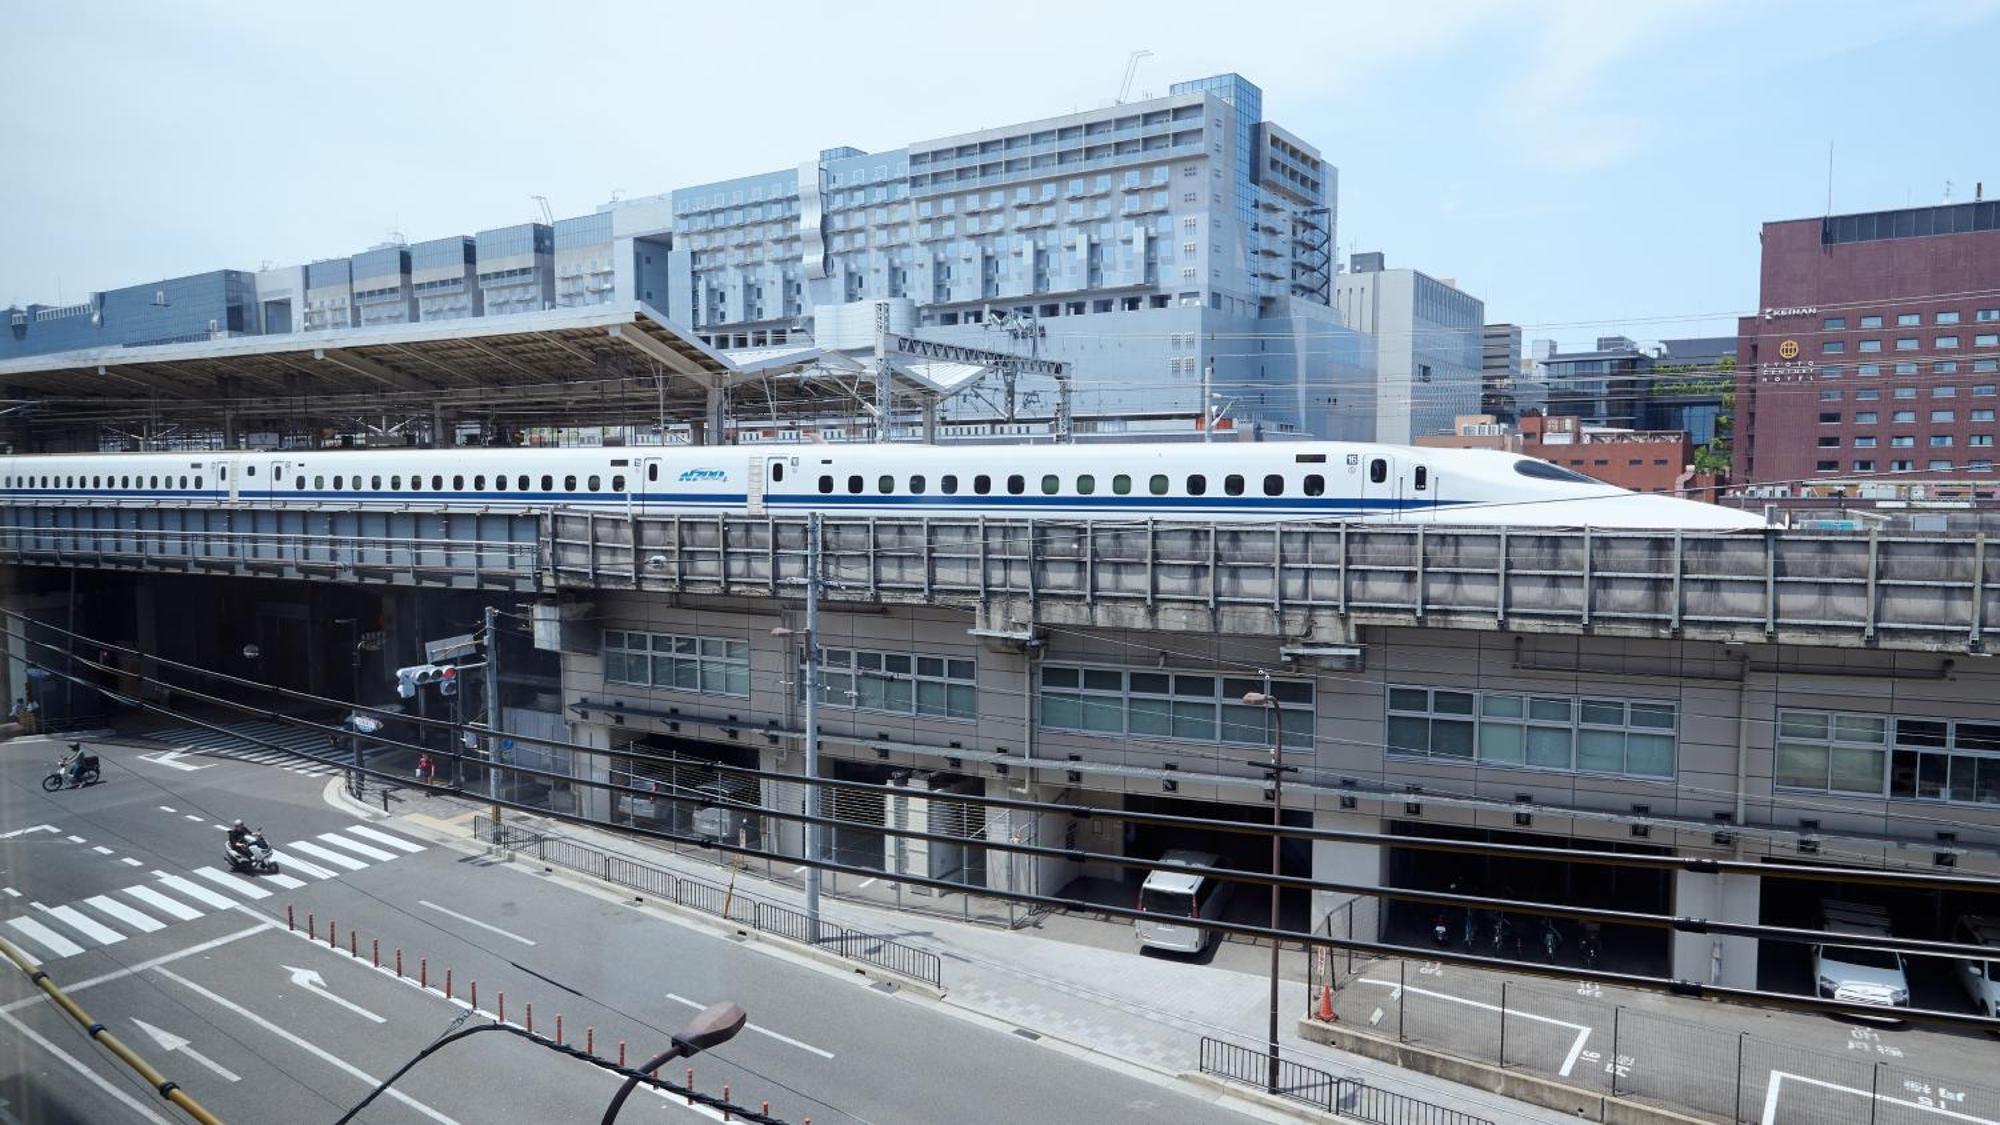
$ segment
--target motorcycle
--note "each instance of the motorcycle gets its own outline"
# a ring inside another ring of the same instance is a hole
[[[81,761],[73,776],[64,762],[58,762],[55,769],[43,779],[42,786],[45,791],[54,792],[66,788],[73,788],[91,785],[101,780],[100,764],[97,755],[82,755]]]
[[[246,874],[275,874],[279,872],[279,865],[271,848],[260,831],[246,837],[241,849],[225,844],[225,858],[228,865],[233,871]]]
[[[1449,930],[1446,912],[1440,911],[1434,917],[1432,928],[1433,943],[1439,948],[1445,948],[1449,943]]]

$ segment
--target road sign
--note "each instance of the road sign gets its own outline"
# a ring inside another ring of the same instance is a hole
[[[378,630],[361,633],[356,646],[359,651],[373,652],[382,650],[385,640],[385,635],[383,631]]]
[[[437,663],[472,654],[478,651],[477,634],[467,634],[427,642],[425,646],[426,659],[432,663]]]

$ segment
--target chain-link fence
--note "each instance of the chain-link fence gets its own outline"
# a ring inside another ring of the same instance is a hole
[[[2000,1088],[1950,1081],[1909,1065],[1903,1051],[1881,1032],[1860,1024],[1850,1029],[1844,1054],[1803,1046],[1616,1003],[1595,983],[1514,979],[1427,962],[1350,955],[1343,951],[1316,950],[1310,961],[1306,1017],[1361,1034],[1451,1057],[1549,1079],[1571,1087],[1722,1122],[1756,1122],[1762,1125],[1942,1125],[1993,1120],[2000,1107]],[[1318,928],[1326,936],[1341,936],[1345,922],[1336,914]]]

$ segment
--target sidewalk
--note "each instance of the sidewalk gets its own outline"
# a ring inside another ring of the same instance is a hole
[[[1199,1038],[1206,1036],[1261,1050],[1268,1034],[1268,977],[1212,966],[1139,955],[1124,924],[1068,919],[1068,928],[1080,925],[1120,931],[1095,935],[1093,945],[1060,940],[1030,932],[996,929],[822,896],[822,914],[828,921],[934,952],[944,961],[945,1004],[1133,1065],[1174,1076],[1198,1071]],[[1330,1073],[1490,1119],[1498,1125],[1525,1125],[1573,1120],[1563,1114],[1307,1042],[1295,1033],[1306,1006],[1306,984],[1289,978],[1280,983],[1280,1037],[1285,1057]],[[596,848],[709,882],[727,880],[729,869],[605,830],[509,812],[510,825],[561,835]],[[736,887],[774,902],[802,909],[803,892],[765,876],[761,864],[733,868]],[[479,802],[414,797],[399,810],[441,819],[487,811]],[[1286,965],[1286,976],[1302,971],[1303,965]]]

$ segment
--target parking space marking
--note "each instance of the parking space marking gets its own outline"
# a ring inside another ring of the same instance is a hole
[[[66,957],[82,953],[85,949],[31,918],[18,917],[7,920],[6,924],[13,927],[57,958]]]
[[[302,851],[316,859],[342,867],[352,871],[364,870],[368,865],[345,855],[306,841],[292,841],[287,847],[296,851]]]
[[[164,924],[142,912],[127,906],[107,896],[100,895],[81,900],[86,904],[142,933],[149,933],[164,928]]]
[[[1782,1084],[1786,1081],[1810,1085],[1833,1091],[1846,1093],[1887,1104],[1933,1113],[1949,1119],[1976,1125],[2000,1125],[1995,1119],[1981,1117],[1935,1105],[1930,1105],[1773,1069],[1769,1076],[1762,1125],[1776,1125]]]
[[[835,1057],[832,1053],[752,1023],[745,1022],[745,1028],[829,1060]],[[665,997],[672,1001],[700,1010],[704,1009],[708,1006],[669,992]]]
[[[223,996],[164,967],[157,967],[153,971],[255,1024],[270,1034],[282,1039],[371,1087],[378,1085],[380,1080],[355,1066]],[[454,1120],[391,1086],[385,1093],[392,1098],[442,1125],[460,1125]]]
[[[1510,1005],[1503,1014],[1571,1029],[1577,1032],[1558,1073],[1563,1077],[1570,1076],[1593,1029],[1588,1026],[1523,1011],[1517,1006]],[[1359,983],[1381,986],[1392,990],[1401,989],[1412,993],[1495,1012],[1502,1012],[1500,1006],[1413,986],[1403,985],[1397,981],[1363,978]]]
[[[459,913],[426,900],[419,900],[419,905],[529,946],[534,946],[538,943],[533,940]]]

